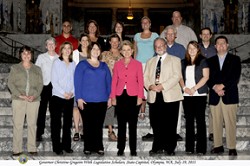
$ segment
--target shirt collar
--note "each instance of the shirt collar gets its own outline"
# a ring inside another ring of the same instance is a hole
[[[161,61],[162,61],[166,58],[167,54],[167,52],[161,56],[157,55],[158,60],[160,57],[162,57]]]

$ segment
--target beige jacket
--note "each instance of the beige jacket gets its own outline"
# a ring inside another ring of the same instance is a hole
[[[22,62],[18,63],[20,64],[16,64],[11,67],[11,70],[8,79],[8,86],[10,90],[12,95],[12,99],[17,100],[23,100],[18,97],[21,95],[25,95],[26,87],[27,76],[25,68],[22,66]],[[35,97],[34,101],[40,101],[40,95],[43,88],[43,80],[41,68],[33,64],[29,70],[29,83],[30,87],[28,96],[33,96]]]
[[[159,81],[162,85],[164,89],[162,92],[163,93],[163,97],[165,102],[171,102],[183,100],[183,97],[181,89],[179,83],[181,76],[181,63],[179,58],[168,54],[162,63],[161,66],[160,81]],[[147,96],[147,101],[150,103],[154,103],[156,98],[156,92],[152,91],[149,91],[148,89],[150,85],[156,84],[155,83],[155,75],[157,60],[157,56],[153,57],[147,61],[144,74],[144,86],[148,91]]]

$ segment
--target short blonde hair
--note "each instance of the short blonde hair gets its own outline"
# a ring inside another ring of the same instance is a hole
[[[151,19],[147,16],[145,16],[141,18],[141,22],[145,19],[147,19],[151,24]]]

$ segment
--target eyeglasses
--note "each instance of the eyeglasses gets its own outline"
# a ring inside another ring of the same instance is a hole
[[[161,44],[163,45],[155,46],[155,49],[160,49],[165,47],[165,45]]]

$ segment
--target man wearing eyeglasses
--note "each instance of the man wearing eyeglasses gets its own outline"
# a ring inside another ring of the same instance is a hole
[[[72,22],[69,20],[65,20],[64,22],[63,20],[62,30],[62,34],[58,36],[55,37],[56,41],[56,50],[55,48],[56,53],[60,56],[60,53],[59,52],[61,44],[67,41],[72,43],[73,47],[73,51],[74,50],[78,48],[78,40],[74,37],[73,37],[71,33],[72,29]]]

